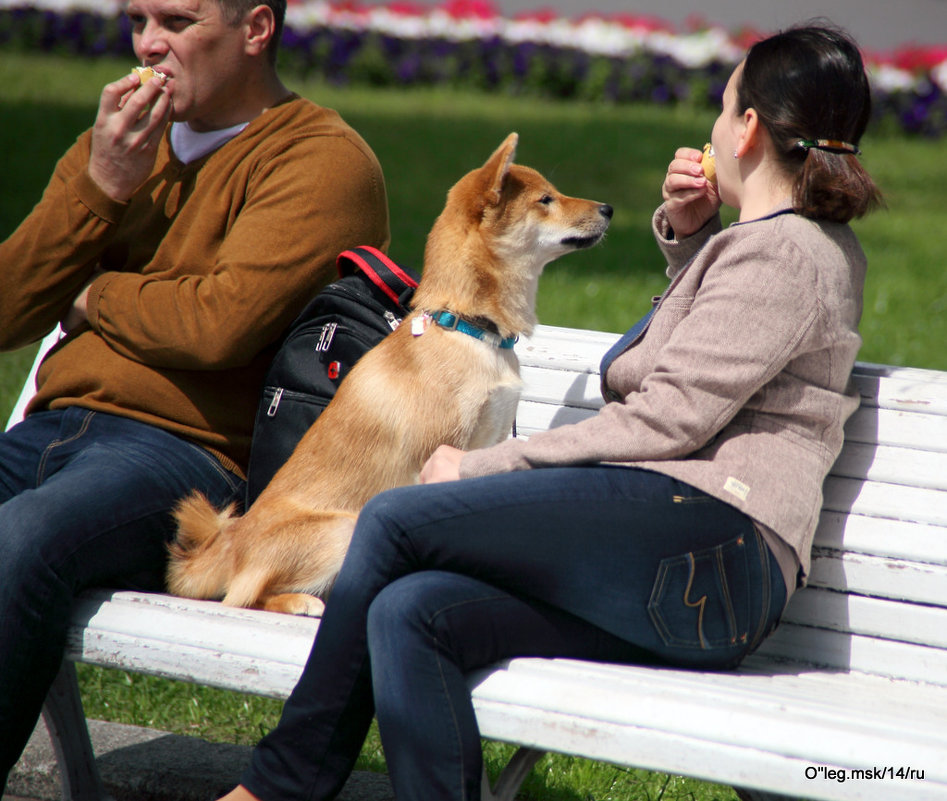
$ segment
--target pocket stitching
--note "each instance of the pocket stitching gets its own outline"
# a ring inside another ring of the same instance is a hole
[[[652,623],[666,646],[677,647],[706,651],[716,648],[727,648],[747,641],[748,632],[738,632],[738,622],[723,561],[724,553],[734,548],[745,547],[745,538],[741,535],[731,540],[709,548],[663,559],[660,563],[647,607]],[[708,641],[704,629],[704,614],[707,598],[706,593],[695,601],[690,601],[689,597],[697,571],[698,558],[709,558],[717,574],[721,596],[721,604],[725,609],[729,633],[725,639],[719,638]],[[689,565],[689,574],[684,592],[680,600],[687,608],[698,608],[697,639],[681,636],[670,626],[661,608],[668,600],[668,587],[673,571],[685,563]]]

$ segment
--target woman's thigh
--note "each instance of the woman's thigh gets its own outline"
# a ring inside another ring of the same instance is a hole
[[[754,647],[775,622],[785,596],[777,567],[750,520],[737,510],[685,484],[653,472],[625,468],[592,466],[527,471],[464,481],[399,489],[377,497],[365,508],[355,536],[366,535],[370,548],[373,528],[396,532],[412,555],[416,570],[434,569],[468,575],[511,594],[564,611],[663,658],[680,663],[707,665],[734,663]]]

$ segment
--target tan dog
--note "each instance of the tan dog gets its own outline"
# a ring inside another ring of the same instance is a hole
[[[468,174],[454,186],[428,238],[421,281],[413,300],[414,310],[401,326],[357,362],[328,406],[245,515],[234,518],[232,507],[219,513],[199,494],[184,500],[177,511],[179,530],[169,570],[169,587],[174,594],[199,598],[224,598],[222,603],[299,614],[318,614],[340,568],[360,508],[377,492],[415,482],[426,459],[443,442],[465,450],[491,445],[507,438],[513,423],[520,387],[518,362],[511,347],[498,347],[500,340],[530,333],[535,325],[534,305],[538,279],[545,265],[565,253],[598,243],[608,227],[613,209],[596,202],[563,196],[536,171],[513,163],[518,137],[512,133],[483,167]],[[460,330],[449,329],[430,316],[443,310],[465,321]],[[489,332],[481,339],[462,331],[468,326]]]

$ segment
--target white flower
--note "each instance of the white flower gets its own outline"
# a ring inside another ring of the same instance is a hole
[[[896,67],[890,64],[873,64],[868,66],[868,72],[871,83],[878,89],[888,92],[907,91],[915,90],[917,83],[917,78],[910,72]]]
[[[947,59],[945,61],[934,67],[931,71],[931,78],[943,92],[947,93]]]

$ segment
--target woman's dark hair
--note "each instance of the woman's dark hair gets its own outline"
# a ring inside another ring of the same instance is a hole
[[[793,201],[797,212],[808,217],[844,223],[864,215],[882,203],[881,194],[855,154],[799,146],[800,141],[833,140],[858,145],[871,116],[870,87],[858,47],[847,34],[829,25],[809,24],[787,30],[756,43],[748,51],[737,93],[740,111],[753,108],[772,139],[783,167],[794,178]]]

